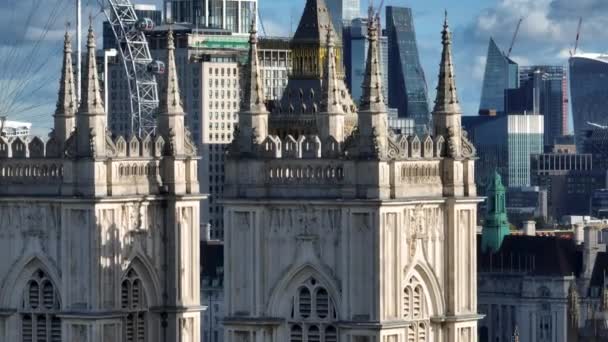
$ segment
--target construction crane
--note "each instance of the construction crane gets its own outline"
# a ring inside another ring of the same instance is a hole
[[[608,126],[602,125],[595,123],[591,122],[587,122],[587,125],[591,126],[598,129],[604,130],[608,130]]]
[[[258,11],[258,16],[261,28],[262,28],[262,30],[264,37],[267,37],[267,35],[263,22],[262,17],[260,11]]]
[[[579,43],[582,24],[583,18],[579,16],[579,20],[577,30],[576,38],[574,47],[571,51],[570,49],[570,55],[571,57],[575,55],[577,51]]]
[[[524,19],[523,17],[521,18],[520,18],[517,25],[508,51],[506,57],[509,58],[513,49],[515,43],[520,29],[522,23]]]

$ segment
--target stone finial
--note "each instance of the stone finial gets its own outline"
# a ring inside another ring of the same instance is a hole
[[[75,123],[74,118],[77,108],[77,103],[73,70],[72,63],[72,54],[71,37],[68,30],[66,30],[64,41],[64,56],[57,103],[54,115],[55,120],[54,125],[54,135],[57,141],[65,142],[74,128]]]
[[[168,144],[167,153],[170,155],[182,155],[190,153],[188,150],[189,146],[194,144],[190,140],[189,133],[185,126],[185,114],[182,106],[179,85],[175,56],[174,34],[171,27],[167,34],[167,51],[166,80],[163,91],[160,98],[160,107],[158,119],[158,132],[164,137]]]
[[[105,114],[103,103],[101,97],[101,89],[99,84],[96,60],[96,40],[91,21],[88,32],[86,66],[84,70],[81,95],[80,112],[90,114]]]
[[[167,36],[167,63],[166,72],[167,78],[163,94],[160,97],[160,105],[159,112],[162,114],[172,114],[183,115],[184,111],[181,102],[179,85],[178,81],[176,64],[175,59],[175,49],[173,29],[170,26]]]
[[[437,89],[437,95],[434,109],[434,113],[456,114],[457,115],[461,114],[461,110],[457,94],[453,64],[452,60],[451,41],[451,34],[448,23],[447,14],[446,10],[442,34],[442,46],[443,44],[442,56],[440,66],[439,79]]]
[[[328,29],[327,38],[327,58],[324,72],[323,85],[324,83],[321,112],[334,113],[344,113],[343,107],[340,100],[340,88],[338,83],[339,81],[337,73],[335,50],[335,44],[333,38],[333,33],[331,29]]]
[[[245,68],[244,79],[243,100],[241,110],[245,112],[258,113],[269,113],[264,103],[264,90],[259,67],[258,50],[258,41],[255,16],[252,21],[250,32],[250,37],[249,41],[250,45],[248,54],[249,62]]]
[[[381,72],[382,68],[380,64],[379,56],[378,33],[375,16],[370,16],[368,24],[368,39],[369,45],[365,73],[363,84],[362,83],[363,92],[360,103],[360,110],[365,111],[382,112],[386,112],[386,108],[383,96],[382,85],[382,77]]]
[[[580,314],[579,307],[579,298],[578,293],[576,288],[576,284],[573,280],[569,287],[568,294],[568,317],[569,322],[572,327],[578,327]]]

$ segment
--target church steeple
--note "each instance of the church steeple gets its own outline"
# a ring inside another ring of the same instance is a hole
[[[363,93],[360,102],[358,121],[358,126],[360,137],[359,153],[362,155],[367,155],[371,156],[376,155],[382,156],[387,147],[388,122],[386,106],[383,97],[381,67],[379,61],[378,31],[376,24],[377,17],[370,16],[368,24],[368,43],[369,45],[364,80],[362,86]]]
[[[249,61],[245,68],[243,97],[239,117],[239,131],[238,140],[239,148],[242,153],[247,153],[252,152],[254,142],[263,140],[268,134],[268,117],[269,113],[264,103],[264,92],[259,65],[257,43],[258,45],[256,23],[253,19],[250,32],[249,47]]]
[[[79,155],[92,157],[105,155],[106,139],[106,115],[101,97],[101,93],[97,70],[96,57],[96,49],[95,36],[91,22],[88,33],[86,64],[84,68],[82,87],[82,96],[80,106],[76,118],[77,142],[77,150]]]
[[[185,138],[186,134],[185,121],[185,114],[182,106],[181,101],[175,58],[175,53],[174,34],[172,29],[170,28],[167,34],[167,55],[166,78],[165,86],[161,95],[158,122],[158,129],[160,134],[165,137],[171,145],[171,153],[175,155],[183,155],[185,151]]]
[[[448,155],[455,158],[460,157],[462,146],[461,110],[458,98],[453,65],[451,47],[452,43],[451,34],[448,23],[446,11],[442,34],[442,42],[443,48],[440,66],[437,94],[433,115],[435,134],[444,136],[448,144],[449,151]]]
[[[72,55],[71,36],[66,30],[64,42],[64,51],[63,64],[58,99],[54,115],[54,137],[62,149],[62,147],[69,137],[75,126],[75,115],[77,108],[77,104],[74,80],[74,75],[72,65]]]

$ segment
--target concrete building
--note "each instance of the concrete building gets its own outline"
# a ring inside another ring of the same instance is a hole
[[[538,186],[528,186],[524,187],[508,188],[507,193],[507,207],[506,205],[507,214],[510,223],[516,227],[522,227],[526,221],[536,221],[542,223],[548,221],[548,191]],[[541,228],[545,227],[537,227]]]
[[[392,136],[387,125],[387,111],[382,95],[376,22],[369,24],[369,48],[362,100],[356,115],[357,130],[347,123],[355,113],[349,112],[352,102],[338,73],[337,35],[330,29],[332,25],[323,0],[307,0],[305,13],[315,12],[318,16],[303,16],[293,44],[294,72],[286,89],[298,89],[282,108],[269,112],[264,105],[255,34],[251,38],[250,63],[244,76],[243,106],[239,116],[240,131],[230,149],[226,166],[225,213],[225,341],[430,341],[463,342],[475,341],[477,332],[476,249],[475,241],[477,196],[474,181],[475,149],[462,133],[461,116],[452,64],[451,35],[446,21],[443,32],[443,49],[433,127],[434,136]],[[321,62],[310,65],[303,57]]]
[[[549,217],[555,221],[566,215],[590,215],[590,198],[595,190],[605,188],[607,175],[606,170],[595,167],[592,154],[576,154],[551,153],[547,154],[531,155],[531,184],[547,190]]]
[[[291,72],[292,68],[292,60],[290,44],[290,39],[282,37],[266,37],[260,39],[259,46],[259,51],[260,67],[263,75],[261,75],[264,86],[265,101],[277,101],[281,99],[288,80],[288,76]]]
[[[87,40],[87,53],[83,70],[82,99],[78,107],[71,58],[71,38],[66,33],[63,67],[56,110],[53,116],[53,130],[47,142],[37,137],[29,139],[0,137],[0,256],[0,341],[70,342],[105,342],[124,341],[177,342],[200,341],[200,299],[199,252],[199,204],[202,197],[198,192],[196,148],[185,126],[176,71],[172,35],[169,35],[166,52],[168,81],[161,94],[157,133],[143,138],[115,136],[108,130],[97,71],[95,37],[91,26]]]

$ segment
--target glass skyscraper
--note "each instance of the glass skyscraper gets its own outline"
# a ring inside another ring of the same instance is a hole
[[[518,65],[504,54],[498,47],[493,38],[490,38],[486,63],[480,107],[480,112],[495,111],[500,114],[505,114],[505,90],[510,89],[514,89],[519,87],[519,78]]]
[[[335,31],[342,35],[342,28],[346,26],[350,26],[352,20],[360,17],[360,0],[326,0],[326,4],[331,16]]]
[[[576,142],[578,147],[580,147],[586,130],[595,128],[587,123],[591,123],[604,126],[608,126],[608,56],[586,54],[572,57],[569,61],[570,87],[572,106],[572,112]]]
[[[425,132],[430,121],[430,113],[426,81],[423,69],[420,63],[411,8],[386,6],[386,29],[388,40],[388,102],[390,107],[398,109],[399,116],[414,119],[417,132]]]
[[[225,29],[230,31],[234,34],[248,35],[253,18],[257,15],[257,0],[164,0],[164,6],[167,19],[178,23],[188,23],[202,27],[217,28]]]

